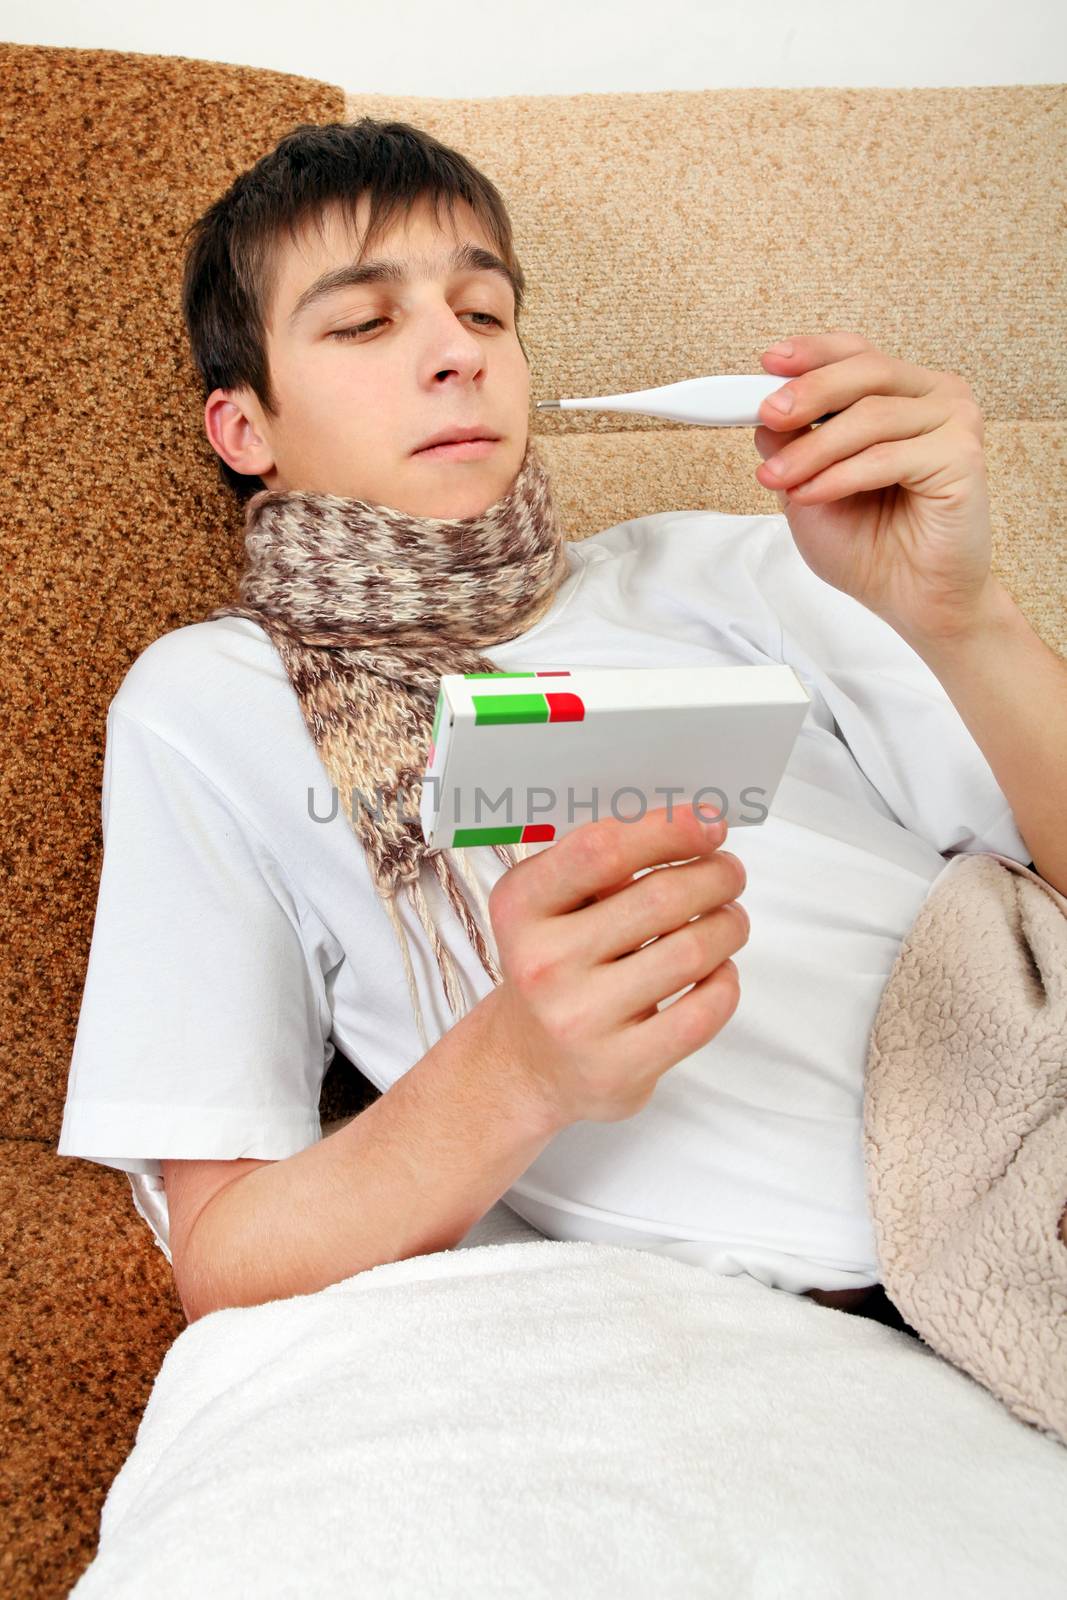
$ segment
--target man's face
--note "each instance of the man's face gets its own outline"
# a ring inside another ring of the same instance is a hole
[[[454,232],[444,206],[438,225],[426,200],[382,235],[366,258],[398,260],[405,279],[345,285],[301,305],[301,299],[323,274],[355,264],[359,246],[336,207],[327,214],[323,244],[314,226],[302,232],[298,249],[283,235],[278,279],[267,315],[267,349],[279,415],[268,418],[249,389],[215,390],[205,404],[205,427],[215,449],[237,472],[259,476],[268,488],[326,492],[423,516],[453,519],[478,515],[508,492],[525,456],[529,417],[529,369],[516,332],[512,284],[499,271],[453,267],[448,258],[456,247],[470,245],[497,254],[470,208],[456,200]],[[469,451],[418,453],[425,440],[445,430],[470,427],[498,436],[498,442]],[[361,196],[356,226],[365,230],[369,206]]]

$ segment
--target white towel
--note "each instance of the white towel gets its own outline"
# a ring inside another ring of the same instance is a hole
[[[312,1597],[586,1597],[867,1600],[879,1597],[1059,1600],[1067,1593],[1067,1451],[914,1337],[738,1276],[719,1275],[656,1253],[599,1244],[539,1241],[472,1245],[381,1265],[314,1294],[212,1313],[183,1331],[164,1358],[131,1453],[106,1496],[98,1554],[71,1594],[80,1600]]]

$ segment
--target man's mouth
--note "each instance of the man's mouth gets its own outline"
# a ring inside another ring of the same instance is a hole
[[[416,456],[426,458],[465,460],[481,459],[488,456],[501,441],[497,439],[479,438],[470,440],[450,442],[425,448],[415,452]]]

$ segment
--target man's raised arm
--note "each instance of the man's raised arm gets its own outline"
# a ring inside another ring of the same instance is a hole
[[[939,639],[908,636],[907,641],[939,679],[985,757],[1009,803],[1020,834],[1029,849],[1035,870],[1054,888],[1067,896],[1067,662],[1040,639],[1003,583],[991,577],[986,604],[967,630]]]

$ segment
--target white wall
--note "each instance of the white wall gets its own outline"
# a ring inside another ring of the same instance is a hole
[[[945,86],[1064,82],[1067,78],[1067,7],[1062,0],[373,0],[172,0],[165,5],[123,0],[0,0],[0,36],[7,41],[185,56],[264,67],[315,78],[358,92],[454,97],[759,86]]]

